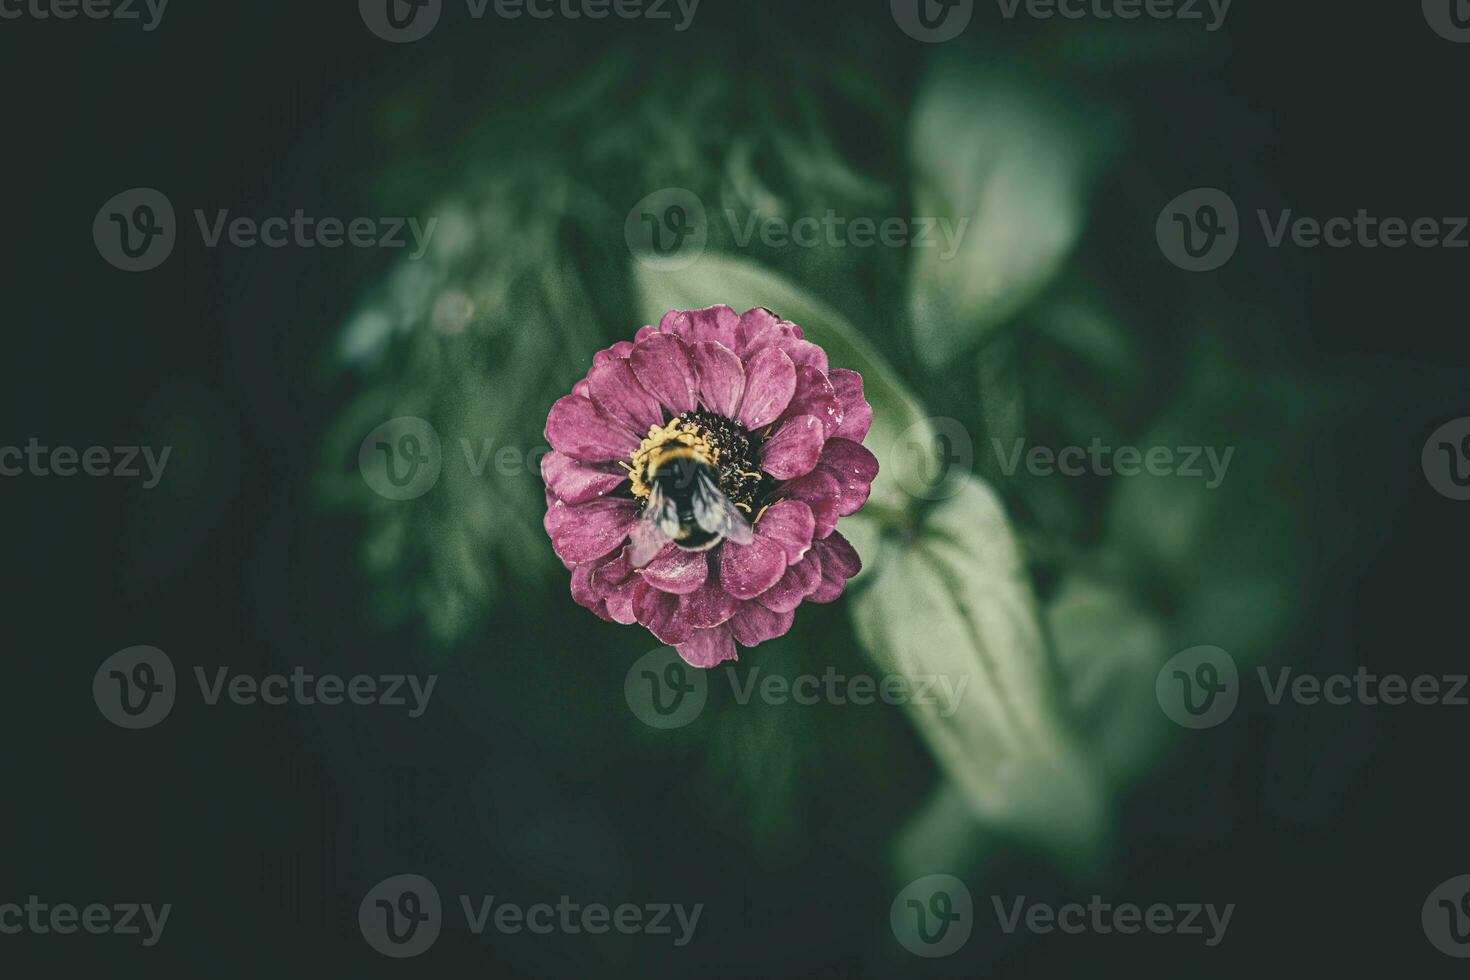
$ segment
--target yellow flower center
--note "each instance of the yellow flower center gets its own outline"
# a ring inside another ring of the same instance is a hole
[[[667,451],[667,447],[677,445],[685,447],[710,466],[719,467],[719,449],[711,443],[707,433],[695,422],[679,418],[675,418],[663,426],[653,425],[631,457],[631,463],[619,463],[630,473],[630,490],[635,497],[646,500],[652,491],[646,480],[652,477],[650,466],[656,455]]]

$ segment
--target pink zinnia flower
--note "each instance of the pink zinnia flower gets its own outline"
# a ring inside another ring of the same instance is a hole
[[[758,307],[740,316],[724,305],[703,310],[669,312],[654,326],[595,355],[588,375],[552,407],[544,433],[553,449],[541,462],[549,509],[543,522],[558,556],[572,573],[573,599],[606,620],[644,626],[694,666],[708,667],[737,657],[735,643],[749,648],[788,632],[802,601],[832,602],[862,566],[856,552],[834,526],[865,504],[879,464],[861,443],[873,420],[860,376],[851,370],[830,370],[824,349],[803,339],[802,329]]]

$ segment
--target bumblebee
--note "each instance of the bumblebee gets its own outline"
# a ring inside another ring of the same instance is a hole
[[[708,551],[726,538],[738,544],[749,544],[753,539],[753,531],[744,514],[720,488],[720,473],[707,454],[697,448],[677,442],[670,442],[649,450],[641,480],[649,491],[642,514],[631,533],[630,561],[636,568],[645,565],[670,541],[680,548],[691,551]]]

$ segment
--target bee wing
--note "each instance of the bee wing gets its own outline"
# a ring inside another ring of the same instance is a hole
[[[648,564],[667,543],[672,540],[680,525],[677,506],[673,500],[667,497],[656,483],[652,489],[641,516],[630,533],[630,544],[629,561],[633,567],[640,568]]]
[[[706,474],[700,473],[696,480],[692,496],[693,515],[698,526],[709,533],[719,535],[738,544],[749,544],[753,539],[753,531],[740,511]]]

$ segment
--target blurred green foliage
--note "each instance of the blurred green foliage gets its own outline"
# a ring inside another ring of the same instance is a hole
[[[1169,734],[1153,699],[1154,674],[1171,653],[1201,635],[1249,660],[1291,624],[1287,596],[1300,573],[1288,474],[1298,447],[1322,417],[1287,377],[1263,386],[1218,338],[1229,317],[1204,324],[1194,345],[1160,340],[1171,326],[1118,298],[1086,236],[1094,189],[1104,181],[1124,123],[1114,108],[1030,63],[948,60],[929,67],[910,95],[840,63],[764,80],[717,63],[673,77],[638,71],[630,56],[613,53],[526,107],[498,108],[463,133],[449,162],[406,144],[380,180],[385,200],[423,204],[441,223],[428,256],[396,267],[344,327],[333,361],[355,390],[325,442],[319,493],[326,506],[362,516],[362,571],[384,625],[421,628],[440,649],[484,655],[476,634],[516,611],[585,620],[541,530],[542,489],[536,472],[478,477],[456,460],[461,440],[535,449],[550,405],[588,368],[592,353],[674,308],[766,305],[803,326],[839,366],[861,371],[876,415],[869,443],[884,465],[869,508],[842,523],[867,565],[841,604],[855,623],[834,633],[832,612],[802,608],[791,634],[742,659],[740,669],[873,671],[969,678],[970,691],[953,717],[910,705],[909,720],[935,760],[925,794],[905,784],[909,820],[894,840],[895,872],[903,876],[983,859],[999,840],[1028,840],[1082,869],[1106,853],[1114,798],[1163,749]],[[908,750],[895,729],[870,729],[846,738],[839,712],[799,712],[715,699],[702,722],[702,801],[713,822],[736,822],[772,856],[801,844],[802,776],[834,749],[853,755],[878,784],[893,784]],[[1228,496],[1179,478],[1067,479],[1002,472],[994,444],[1086,445],[1096,437],[1115,444],[1241,446]],[[962,249],[945,260],[937,249],[741,246],[730,231],[752,220],[826,215],[942,217],[967,223]],[[374,497],[351,467],[359,440],[383,419],[410,414],[430,419],[445,439],[445,474],[432,494],[405,504]],[[629,255],[622,228],[632,203],[665,186],[693,190],[712,215],[708,253],[687,270],[655,273]],[[912,491],[938,463],[933,419],[954,420],[973,440],[976,472],[936,500]],[[411,118],[421,92],[387,108]],[[556,690],[540,702],[561,712]]]

